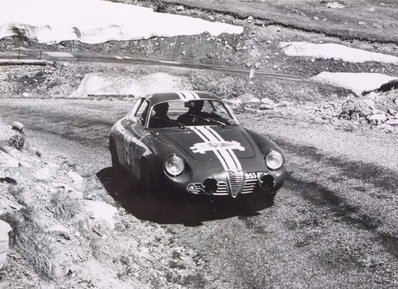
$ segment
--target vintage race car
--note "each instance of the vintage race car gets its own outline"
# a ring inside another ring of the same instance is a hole
[[[182,196],[198,195],[239,199],[251,195],[272,199],[286,178],[284,163],[284,157],[280,148],[268,138],[239,125],[237,120],[221,99],[210,93],[191,91],[159,93],[137,99],[130,112],[114,124],[111,130],[109,144],[113,167],[126,169],[135,181],[139,181],[148,192],[157,192],[157,195]]]

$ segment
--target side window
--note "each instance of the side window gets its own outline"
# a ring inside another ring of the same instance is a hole
[[[209,114],[213,114],[215,111],[214,107],[210,101],[204,101],[204,106],[203,104],[202,112],[205,112]]]
[[[219,102],[213,102],[214,108],[214,113],[222,118],[227,119],[231,118],[230,117],[227,112],[224,106]]]
[[[149,101],[143,100],[138,109],[135,115],[141,122],[141,124],[145,125],[145,120],[147,116],[149,107],[148,102]]]

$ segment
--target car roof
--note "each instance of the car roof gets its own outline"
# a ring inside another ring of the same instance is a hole
[[[174,92],[155,93],[146,97],[150,101],[152,106],[156,104],[173,100],[181,100],[185,101],[196,100],[214,100],[221,101],[221,99],[213,94],[211,93],[200,91],[178,91]]]

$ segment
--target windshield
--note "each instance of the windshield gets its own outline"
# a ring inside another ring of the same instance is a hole
[[[231,113],[221,101],[213,100],[192,100],[190,101],[176,100],[160,103],[154,106],[151,110],[148,127],[151,128],[179,127],[194,126],[215,125],[224,126],[237,124],[236,120]]]

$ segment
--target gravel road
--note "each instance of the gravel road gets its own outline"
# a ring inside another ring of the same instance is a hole
[[[195,287],[220,288],[398,288],[398,192],[396,188],[398,184],[398,149],[396,135],[382,134],[372,131],[348,132],[335,129],[327,125],[306,124],[284,119],[268,119],[257,116],[240,115],[243,124],[274,138],[285,151],[288,162],[289,178],[278,194],[273,205],[254,215],[221,214],[209,209],[206,220],[194,226],[188,226],[180,222],[169,223],[160,221],[166,229],[175,234],[177,243],[197,250],[206,261],[205,272],[199,272]],[[110,165],[107,140],[111,125],[129,109],[125,102],[119,101],[1,99],[0,104],[0,117],[8,123],[17,120],[25,124],[29,140],[46,154],[67,158],[88,175],[96,174]]]

